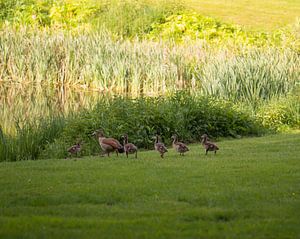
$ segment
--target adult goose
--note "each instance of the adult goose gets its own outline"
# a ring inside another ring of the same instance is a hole
[[[109,158],[109,154],[112,152],[116,152],[116,153],[118,157],[118,153],[122,153],[124,152],[124,148],[123,147],[118,140],[117,140],[113,138],[106,138],[102,130],[96,130],[92,135],[97,137],[100,146],[104,152],[104,154],[107,154]]]

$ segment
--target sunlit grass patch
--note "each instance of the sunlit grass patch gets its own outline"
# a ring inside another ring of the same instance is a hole
[[[190,151],[183,158],[171,148],[162,160],[156,151],[142,151],[137,159],[113,155],[109,158],[99,156],[68,160],[56,160],[25,161],[13,163],[0,163],[0,183],[1,187],[0,198],[1,213],[0,236],[4,237],[49,238],[56,236],[63,238],[81,238],[87,235],[91,238],[133,238],[175,238],[189,238],[193,237],[214,238],[235,237],[248,238],[250,233],[253,237],[295,238],[299,233],[298,206],[300,193],[298,187],[299,169],[298,156],[300,152],[300,141],[299,133],[283,134],[237,140],[224,140],[217,142],[221,150],[215,155],[210,153],[207,157],[200,143],[190,145]]]

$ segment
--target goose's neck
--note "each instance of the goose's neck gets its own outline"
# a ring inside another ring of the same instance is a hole
[[[124,138],[123,141],[123,145],[127,144],[128,143],[128,139],[126,138]]]
[[[98,136],[99,143],[100,142],[101,142],[106,138],[103,136]]]
[[[173,144],[176,144],[178,141],[177,137],[174,137],[173,140]]]
[[[156,138],[155,143],[159,143],[159,140],[157,135]]]

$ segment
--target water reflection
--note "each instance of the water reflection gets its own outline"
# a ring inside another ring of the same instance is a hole
[[[35,87],[34,85],[14,84],[10,84],[6,85],[1,85],[0,90],[0,125],[5,133],[14,135],[16,131],[16,122],[24,123],[40,117],[46,117],[55,114],[65,114],[83,109],[92,107],[104,94],[102,92],[88,91],[80,89],[72,89],[60,87]]]

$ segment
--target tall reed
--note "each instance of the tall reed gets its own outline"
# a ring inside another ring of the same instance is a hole
[[[5,92],[8,86],[14,83],[22,85],[22,90],[30,87],[55,89],[62,91],[66,88],[90,89],[118,94],[127,94],[135,97],[141,95],[153,96],[181,89],[201,90],[203,94],[211,94],[226,98],[241,100],[248,102],[258,99],[267,99],[287,93],[299,79],[300,60],[296,52],[289,50],[278,50],[273,48],[263,49],[244,49],[245,52],[231,53],[226,50],[215,51],[204,48],[202,44],[186,45],[172,45],[162,42],[118,40],[112,39],[109,34],[104,32],[82,35],[74,35],[68,32],[31,31],[23,28],[18,31],[5,29],[0,32],[0,58],[1,62],[0,69],[1,81],[0,90]]]
[[[293,90],[300,81],[300,58],[297,54],[289,50],[282,51],[270,48],[272,49],[255,49],[249,52],[243,53],[239,55],[231,57],[225,56],[218,56],[212,61],[207,62],[199,74],[202,85],[201,90],[203,94],[217,97],[236,102],[242,102],[246,103],[254,108],[264,101],[266,101],[286,95]]]
[[[17,124],[17,132],[16,136],[11,136],[4,133],[0,124],[0,161],[34,160],[38,158],[40,154],[44,149],[46,145],[52,143],[61,133],[63,129],[65,121],[62,117],[57,116],[51,118],[38,120],[33,123],[26,123],[22,126]]]

